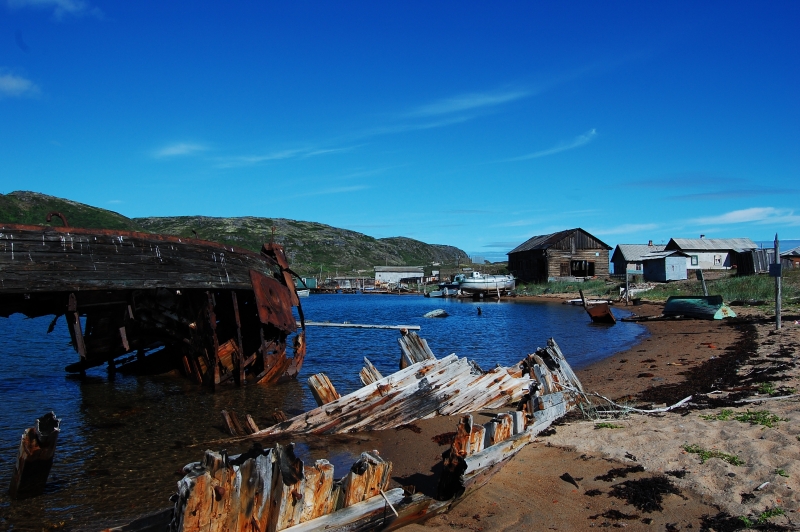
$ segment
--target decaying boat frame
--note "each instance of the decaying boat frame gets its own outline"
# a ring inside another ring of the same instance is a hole
[[[79,361],[66,368],[72,373],[107,363],[110,375],[119,370],[157,371],[177,367],[190,378],[213,388],[227,380],[241,385],[247,379],[264,384],[295,378],[305,357],[305,326],[302,310],[282,247],[266,243],[258,253],[208,241],[127,231],[7,224],[0,226],[0,317],[19,312],[29,317],[56,315],[48,331],[52,331],[61,315],[65,317],[73,346],[79,355]],[[300,331],[291,307],[296,306],[300,319]],[[294,354],[286,356],[288,342]],[[287,338],[297,332],[290,343]]]
[[[583,389],[552,338],[547,347],[527,356],[518,366],[486,372],[482,384],[473,384],[470,391],[484,392],[500,382],[513,382],[515,390],[503,394],[507,404],[516,405],[516,410],[499,413],[484,425],[475,424],[471,414],[462,415],[450,447],[442,456],[442,470],[435,497],[404,488],[389,488],[392,464],[382,459],[378,451],[365,452],[341,479],[335,481],[333,465],[326,460],[316,460],[313,465],[306,465],[294,455],[292,444],[265,449],[256,443],[250,451],[236,456],[207,451],[202,461],[184,467],[186,475],[178,484],[170,526],[172,532],[240,530],[270,532],[393,530],[447,511],[489,480],[500,468],[555,420],[563,416],[580,400]],[[429,358],[425,341],[413,337],[401,339],[405,358],[423,358],[389,377],[379,379],[361,389],[383,388],[389,398],[392,378],[402,391],[411,385],[399,385],[411,376],[420,383],[451,366],[464,365],[454,354],[437,362]],[[459,391],[446,383],[457,382],[462,386],[478,375],[454,372],[444,381],[429,381],[425,388],[438,388],[442,395],[434,394],[418,402],[412,395],[401,401],[405,407],[438,400],[443,407],[449,395]],[[344,408],[334,403],[343,400],[366,415],[377,406],[372,403],[358,404],[361,396],[356,392],[322,405],[334,408],[326,415],[339,416]],[[309,423],[305,431],[295,430],[290,432],[333,433],[352,426]],[[408,420],[387,407],[389,421],[381,426],[394,426]],[[282,427],[282,433],[296,426],[299,416]],[[437,414],[413,409],[418,419]]]

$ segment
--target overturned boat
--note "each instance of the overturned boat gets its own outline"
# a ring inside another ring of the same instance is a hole
[[[247,379],[262,383],[274,383],[296,377],[305,356],[305,328],[303,314],[282,247],[272,243],[264,244],[260,253],[204,240],[117,230],[74,228],[68,226],[62,214],[50,213],[64,220],[65,227],[0,224],[0,317],[21,313],[29,317],[55,315],[48,332],[52,331],[63,315],[79,360],[65,369],[70,372],[82,372],[89,368],[106,364],[111,375],[118,370],[159,372],[177,367],[190,378],[213,388],[227,381],[241,384]],[[300,317],[300,328],[293,313],[293,306]],[[294,353],[287,357],[287,347]]]

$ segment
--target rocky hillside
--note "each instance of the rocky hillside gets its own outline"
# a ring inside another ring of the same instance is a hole
[[[63,213],[72,227],[124,229],[181,236],[193,236],[193,229],[199,238],[230,244],[257,251],[263,243],[271,240],[274,226],[274,241],[283,244],[293,269],[303,275],[319,274],[321,269],[326,275],[338,272],[343,275],[361,271],[371,273],[374,265],[428,265],[437,262],[452,266],[458,261],[463,264],[467,256],[465,252],[452,246],[428,244],[405,237],[377,239],[360,233],[313,222],[298,221],[280,218],[260,218],[254,217],[220,218],[198,216],[139,218],[131,219],[117,213],[64,199],[37,193],[19,191],[0,196],[0,223],[16,223],[44,225],[62,225],[58,218],[47,224],[45,218],[48,212],[57,211]]]
[[[464,263],[466,252],[452,246],[427,244],[413,239],[401,237],[378,239],[360,233],[313,222],[298,221],[280,218],[258,218],[254,217],[218,218],[195,216],[191,217],[139,218],[134,221],[150,232],[183,236],[192,236],[192,230],[197,232],[198,237],[257,250],[263,243],[271,240],[274,226],[274,241],[283,245],[293,269],[302,274],[317,274],[321,271],[345,274],[360,270],[371,273],[374,265],[429,265],[435,262],[455,264],[458,257]]]

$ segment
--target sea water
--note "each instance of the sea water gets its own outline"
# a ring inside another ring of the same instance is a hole
[[[177,375],[139,377],[118,375],[111,381],[103,368],[93,368],[84,379],[65,373],[64,367],[78,360],[62,317],[53,333],[45,334],[52,317],[30,319],[15,314],[0,323],[0,530],[95,530],[165,508],[186,463],[201,460],[204,450],[226,448],[232,453],[240,449],[225,440],[221,409],[252,415],[259,427],[266,427],[276,408],[293,415],[316,406],[304,381],[312,374],[324,371],[342,396],[360,387],[359,372],[365,356],[386,376],[399,368],[398,330],[309,327],[307,331],[307,355],[298,380],[276,386],[224,387],[214,394]],[[475,360],[483,369],[514,364],[539,347],[544,347],[549,337],[555,338],[573,368],[578,369],[634,345],[646,332],[642,326],[628,322],[610,326],[593,326],[583,308],[553,303],[476,301],[388,295],[335,294],[302,298],[305,319],[317,322],[394,325],[417,325],[437,358],[452,353]],[[39,417],[52,409],[62,421],[56,456],[44,496],[12,502],[6,494],[22,432]],[[444,309],[448,318],[423,318],[426,311]],[[353,450],[352,456],[345,452],[340,459],[350,464],[361,450]],[[627,310],[614,308],[617,319],[627,314]]]

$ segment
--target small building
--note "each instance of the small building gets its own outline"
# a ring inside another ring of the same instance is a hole
[[[424,276],[424,270],[422,266],[374,266],[375,276],[375,284],[398,284],[402,279],[404,283],[411,279],[411,282],[421,282]]]
[[[317,278],[313,277],[303,277],[295,279],[295,286],[300,289],[306,288],[311,289],[316,289],[318,286],[318,282]]]
[[[781,260],[782,265],[783,263],[783,268],[800,268],[800,246],[786,251],[780,254]]]
[[[642,258],[644,280],[651,282],[666,282],[687,279],[687,261],[688,255],[680,251],[662,251],[648,254]]]
[[[618,244],[615,248],[611,258],[611,263],[613,266],[613,271],[614,275],[622,275],[629,271],[636,271],[641,273],[643,269],[643,258],[649,254],[655,252],[660,252],[664,250],[665,245],[655,245],[654,245],[651,239],[647,244]]]
[[[700,239],[692,239],[672,238],[666,245],[664,251],[681,251],[689,255],[687,269],[701,269],[705,270],[722,269],[729,269],[737,267],[738,255],[758,249],[757,245],[749,238],[714,239],[706,239],[702,234]]]
[[[508,253],[508,269],[522,282],[545,282],[549,280],[585,278],[599,276],[609,276],[609,252],[612,248],[581,228],[576,228],[545,235],[534,236]]]

